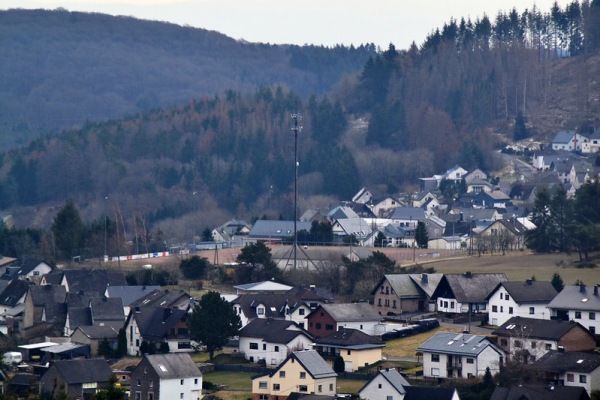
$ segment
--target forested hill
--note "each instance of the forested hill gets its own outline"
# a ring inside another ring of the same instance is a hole
[[[12,145],[25,143],[47,131],[81,126],[86,120],[99,121],[186,102],[194,98],[214,95],[229,89],[250,93],[260,86],[279,84],[290,88],[303,97],[327,92],[345,75],[357,72],[375,51],[374,46],[324,48],[313,46],[281,46],[240,42],[216,32],[130,18],[65,11],[11,10],[0,12],[0,132],[0,150]]]

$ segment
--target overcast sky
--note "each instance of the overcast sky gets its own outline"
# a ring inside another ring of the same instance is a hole
[[[61,7],[71,11],[86,11],[131,16],[143,19],[164,21],[217,31],[237,39],[276,44],[313,44],[331,46],[336,44],[353,45],[372,43],[385,48],[392,42],[400,49],[407,48],[413,40],[420,45],[428,33],[447,22],[453,17],[458,20],[462,17],[476,19],[485,13],[492,19],[500,10],[507,11],[515,7],[520,13],[526,8],[533,8],[534,1],[522,0],[326,0],[299,0],[294,2],[287,0],[70,0],[64,1],[42,0],[0,0],[0,9],[17,8],[38,8],[53,9]],[[555,0],[536,0],[535,4],[544,12],[548,11]],[[571,1],[557,1],[562,8]]]

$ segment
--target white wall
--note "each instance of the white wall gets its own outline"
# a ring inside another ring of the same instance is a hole
[[[202,377],[200,373],[197,378],[187,378],[183,379],[183,386],[181,383],[181,379],[177,379],[161,380],[160,382],[159,399],[178,400],[178,399],[189,400],[197,400],[201,398],[202,382]],[[181,397],[181,393],[183,393],[183,397]]]
[[[267,365],[278,365],[285,360],[288,354],[288,350],[297,349],[311,349],[313,341],[304,335],[299,335],[287,344],[281,343],[267,343],[259,338],[240,337],[238,351],[245,354],[245,358],[249,360],[251,356],[254,362],[264,359]],[[258,345],[258,349],[250,349],[250,343],[255,343]],[[276,346],[279,349],[276,351]]]
[[[489,322],[491,325],[500,326],[502,325],[511,318],[516,316],[529,318],[549,320],[551,316],[551,311],[546,308],[547,304],[533,303],[527,303],[517,304],[514,300],[502,286],[489,298],[487,309],[489,314]],[[530,307],[533,307],[533,313],[530,313]],[[507,295],[510,297],[506,300]],[[496,310],[494,312],[494,305]],[[512,313],[510,312],[512,307]]]
[[[354,329],[359,330],[368,335],[374,336],[378,330],[377,327],[380,323],[379,321],[369,321],[365,322],[341,322],[337,324],[337,331],[342,327],[350,329]]]
[[[402,400],[404,396],[398,393],[396,389],[389,383],[389,381],[379,374],[366,386],[359,392],[360,399],[377,400],[387,400],[387,396],[392,396],[392,400]]]

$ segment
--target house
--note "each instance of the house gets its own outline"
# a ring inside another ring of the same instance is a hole
[[[590,136],[589,138],[589,142],[587,142],[583,143],[582,148],[582,153],[587,154],[600,152],[600,128],[595,128],[593,132]]]
[[[326,217],[318,210],[312,209],[308,209],[300,216],[299,221],[305,222],[309,222],[311,223],[315,221],[319,223],[325,222],[328,221]]]
[[[479,234],[473,239],[475,243],[481,241],[485,241],[486,249],[491,252],[504,252],[510,250],[520,250],[525,248],[525,234],[527,230],[516,218],[512,218],[508,219],[502,219],[494,221],[488,226],[479,232]]]
[[[255,294],[246,294],[239,296],[234,300],[231,303],[236,313],[240,318],[242,327],[246,326],[249,322],[255,319],[265,319],[269,318],[286,320],[287,311],[290,306],[288,302],[289,298],[285,293],[278,293],[274,294],[264,293],[257,293]]]
[[[506,277],[503,273],[486,273],[474,274],[470,272],[462,274],[445,274],[441,279],[437,287],[432,295],[432,299],[436,301],[438,312],[453,313],[484,312],[487,310],[487,296],[496,288],[499,283],[508,281]]]
[[[342,242],[352,237],[360,243],[358,244],[365,245],[362,243],[374,230],[373,225],[367,221],[367,219],[358,216],[354,218],[335,219],[332,225],[332,231],[335,242]]]
[[[573,131],[562,130],[558,132],[552,141],[552,150],[581,151],[584,144],[589,142],[589,138]]]
[[[558,385],[582,387],[591,395],[592,391],[600,390],[600,353],[596,352],[574,352],[550,351],[534,363],[532,367],[544,373],[547,381]]]
[[[43,286],[30,285],[24,303],[24,314],[22,328],[22,333],[26,338],[43,337],[48,333],[53,336],[62,335],[65,323],[67,313],[66,304],[66,290],[64,286],[60,285],[41,285]]]
[[[100,296],[104,294],[108,286],[123,286],[127,284],[123,273],[97,269],[74,269],[72,270],[53,271],[46,275],[46,279],[50,275],[57,275],[61,277],[60,284],[65,287],[67,292],[78,293],[82,292],[90,294],[95,292]]]
[[[432,400],[461,400],[455,388],[429,387],[421,387],[411,386],[401,374],[395,369],[385,369],[380,371],[359,390],[358,394],[361,399],[372,400],[421,400],[425,399]]]
[[[479,169],[474,169],[473,171],[464,176],[465,183],[468,185],[472,182],[476,180],[485,180],[485,182],[488,178],[488,176],[486,173]]]
[[[125,316],[129,315],[130,309],[130,305],[134,302],[138,300],[146,295],[151,292],[155,291],[160,291],[160,286],[153,286],[138,285],[134,286],[111,286],[107,287],[104,296],[108,298],[121,298],[123,305],[123,315]]]
[[[372,212],[375,216],[380,218],[384,217],[390,213],[394,209],[402,205],[400,201],[390,196],[385,197],[376,199],[371,199],[370,203],[370,207]]]
[[[181,310],[189,310],[193,301],[192,297],[188,293],[183,290],[153,290],[136,300],[132,301],[129,305],[130,310],[137,308],[154,307],[173,308],[177,308]]]
[[[315,350],[306,350],[292,352],[272,373],[256,377],[252,381],[252,400],[284,400],[293,392],[304,394],[327,395],[335,395],[336,391],[337,375],[326,361]]]
[[[511,318],[492,333],[498,336],[498,344],[507,354],[508,358],[516,357],[517,361],[527,364],[533,362],[541,357],[549,351],[561,349],[568,351],[590,351],[595,349],[595,338],[583,327],[574,321],[546,320],[518,317]]]
[[[487,337],[482,335],[458,334],[451,332],[438,332],[417,348],[417,352],[422,354],[424,376],[440,378],[467,378],[484,375],[488,367],[493,375],[498,372],[504,361],[505,354],[502,350],[491,342]]]
[[[335,303],[320,305],[306,317],[308,324],[308,332],[315,337],[318,338],[325,336],[344,327],[347,328],[357,329],[369,335],[375,335],[377,326],[383,321],[383,317],[378,314],[369,303]]]
[[[262,281],[234,286],[234,289],[236,289],[236,294],[240,295],[245,294],[268,293],[273,294],[277,293],[279,294],[287,292],[294,287],[286,285],[273,281]]]
[[[118,342],[118,330],[111,326],[78,326],[70,336],[71,342],[86,344],[90,346],[90,351],[92,355],[97,356],[100,345],[105,339],[112,350],[116,350]]]
[[[75,360],[59,360],[52,362],[48,369],[41,378],[39,382],[40,393],[43,395],[48,395],[55,398],[63,389],[70,399],[79,400],[91,398],[97,391],[108,386],[112,371],[105,359],[77,359]]]
[[[359,368],[373,364],[382,360],[382,350],[384,343],[380,340],[355,329],[345,328],[341,329],[327,336],[317,339],[314,344],[314,348],[321,356],[332,360],[339,355],[343,358],[346,372],[353,372],[358,370]]]
[[[424,222],[426,218],[426,214],[424,208],[408,207],[399,207],[394,209],[392,213],[388,217],[393,224],[403,227],[411,228],[412,230],[416,229],[417,224],[420,220]]]
[[[132,372],[130,380],[130,400],[171,400],[175,399],[192,400],[199,400],[202,396],[202,374],[195,363],[188,354],[157,354],[153,355],[145,355]]]
[[[509,205],[511,201],[510,197],[499,189],[495,189],[489,192],[483,191],[479,191],[474,197],[474,206],[478,207],[487,208],[503,208]]]
[[[462,180],[466,175],[467,175],[468,171],[461,167],[457,165],[454,165],[451,169],[447,170],[444,175],[444,179],[458,181]]]
[[[310,349],[313,339],[308,332],[301,328],[295,322],[268,318],[270,319],[254,319],[239,331],[239,352],[245,355],[246,359],[252,362],[258,362],[262,360],[268,365],[279,365],[287,356],[291,351],[298,350]]]
[[[581,283],[581,285],[565,286],[561,292],[547,305],[553,318],[578,322],[586,328],[593,334],[600,333],[600,298],[599,289],[600,285],[596,285],[591,288]]]
[[[270,220],[257,220],[252,227],[246,238],[246,242],[255,242],[259,241],[274,242],[278,242],[289,239],[294,236],[294,221]],[[296,224],[297,231],[305,230],[310,232],[312,222],[306,222],[298,221]]]
[[[380,315],[399,314],[406,312],[423,312],[435,310],[435,304],[431,302],[431,298],[443,275],[441,274],[427,274],[388,274],[381,278],[380,282],[373,288],[372,295],[374,296],[373,307]]]
[[[536,281],[529,279],[524,282],[503,282],[498,284],[487,297],[488,303],[488,319],[491,325],[498,326],[502,325],[509,319],[515,316],[550,320],[550,313],[547,306],[557,294],[558,292],[550,282]]]
[[[251,225],[246,222],[242,220],[233,219],[226,222],[222,225],[213,229],[211,232],[212,237],[214,242],[220,243],[225,242],[234,242],[237,235],[238,236],[243,236],[248,235],[250,231]]]
[[[186,311],[176,308],[151,307],[133,308],[125,322],[125,331],[127,336],[128,350],[128,355],[136,355],[141,353],[140,348],[145,341],[148,344],[152,343],[157,346],[168,346],[170,352],[187,352],[192,351],[190,336],[188,325],[189,315]]]
[[[16,260],[6,268],[5,275],[10,275],[13,277],[29,278],[31,280],[35,280],[40,279],[44,275],[52,271],[56,268],[45,261],[38,259],[24,259],[22,260]]]
[[[427,232],[428,237],[430,240],[439,238],[443,236],[445,228],[447,224],[445,220],[434,215],[429,215],[427,219],[424,221]]]
[[[465,245],[467,238],[462,236],[446,236],[435,239],[428,240],[427,248],[433,250],[458,250],[462,249]]]
[[[416,208],[420,208],[424,206],[428,202],[433,199],[439,200],[441,198],[441,194],[436,190],[428,190],[417,193],[412,200],[412,207]]]
[[[370,191],[363,187],[352,197],[352,202],[366,204],[370,202],[373,198],[373,194]]]
[[[566,386],[542,385],[521,384],[508,388],[498,386],[495,388],[490,400],[588,400],[591,398],[583,388],[570,387]]]
[[[7,315],[11,316],[22,311],[24,308],[23,304],[29,288],[34,283],[19,279],[13,279],[4,289],[0,294],[0,320],[5,320]]]

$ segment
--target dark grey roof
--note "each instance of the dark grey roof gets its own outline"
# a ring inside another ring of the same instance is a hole
[[[13,307],[17,305],[18,301],[24,297],[28,291],[29,288],[33,283],[23,280],[17,279],[13,279],[8,285],[0,294],[0,304],[10,307]]]
[[[489,294],[488,299],[501,287],[503,286],[516,303],[549,303],[559,292],[552,286],[551,282],[527,280],[526,281],[508,282],[499,283],[496,288]]]
[[[571,372],[577,372],[588,373],[594,371],[600,367],[600,353],[594,352],[590,353],[582,352],[562,352],[553,350],[548,352],[536,361],[532,366],[537,369],[561,374],[568,371]]]
[[[382,321],[383,319],[373,308],[369,303],[334,303],[332,304],[324,304],[320,306],[337,322],[350,322],[354,321],[358,322],[363,321]],[[318,312],[319,308],[313,312],[313,313]]]
[[[41,264],[43,263],[47,264],[53,271],[54,267],[51,264],[44,261],[44,260],[40,259],[26,258],[28,259],[23,259],[20,263],[21,269],[20,274],[22,275],[26,275],[28,274],[34,269]]]
[[[490,292],[495,289],[498,284],[507,281],[505,274],[501,273],[466,273],[462,274],[445,274],[434,293],[434,298],[441,297],[454,298],[461,303],[484,303]]]
[[[96,323],[100,321],[112,320],[113,321],[117,320],[124,321],[125,317],[123,309],[123,304],[121,298],[109,298],[103,297],[101,298],[97,298],[91,299],[89,305],[91,309],[94,322]]]
[[[249,237],[264,238],[285,238],[293,236],[294,221],[268,220],[257,220],[254,224],[248,235]],[[305,230],[309,232],[311,228],[311,222],[304,222],[298,221],[296,225],[298,231]]]
[[[63,275],[63,271],[58,270],[54,270],[44,275],[44,281],[45,279],[47,285],[60,285],[62,281]]]
[[[600,290],[596,289],[596,295],[594,292],[595,288],[586,286],[583,287],[579,286],[565,286],[561,292],[557,294],[555,298],[551,301],[547,307],[551,309],[576,310],[595,311],[600,311]]]
[[[566,386],[532,385],[520,385],[509,388],[496,387],[490,399],[491,400],[589,400],[590,398],[584,387]]]
[[[437,353],[463,355],[470,356],[475,356],[488,347],[494,348],[499,354],[503,354],[502,350],[492,344],[486,336],[482,335],[474,335],[461,333],[459,334],[452,332],[438,332],[417,348],[417,351]]]
[[[274,293],[270,294],[266,293],[251,293],[238,296],[231,304],[239,304],[244,314],[247,318],[252,319],[257,317],[256,310],[259,305],[265,305],[265,317],[270,318],[277,318],[281,319],[285,317],[285,311],[286,305],[292,306],[286,293]]]
[[[122,286],[127,284],[124,274],[105,270],[94,270],[81,269],[77,270],[64,270],[63,273],[67,283],[70,292],[95,292],[104,295],[105,291],[108,286]]]
[[[16,373],[10,380],[8,383],[10,385],[24,386],[28,387],[31,386],[32,382],[37,382],[37,381],[39,377],[37,375],[29,373]]]
[[[66,291],[64,287],[60,285],[42,285],[40,286],[30,286],[28,295],[31,296],[32,303],[36,306],[43,306],[49,303],[65,303],[66,297]]]
[[[93,324],[92,320],[91,311],[88,307],[69,307],[67,313],[69,321],[69,326],[73,329],[79,326],[89,326]]]
[[[337,347],[362,349],[383,347],[385,345],[381,340],[366,334],[359,330],[346,328],[342,328],[337,331],[316,340],[316,345],[332,346]]]
[[[418,221],[423,221],[426,217],[424,208],[410,207],[396,207],[388,218],[392,219],[411,220]]]
[[[122,299],[123,305],[127,306],[136,300],[142,297],[150,292],[154,290],[160,290],[160,286],[143,286],[109,286],[107,289],[108,297],[112,298],[116,298],[120,297]]]
[[[62,360],[54,361],[50,367],[55,367],[68,384],[75,384],[97,382],[107,383],[112,375],[112,371],[105,359],[78,359],[76,360]]]
[[[196,364],[193,361],[189,354],[185,353],[170,353],[166,354],[146,355],[145,357],[148,362],[153,368],[157,374],[161,379],[182,379],[186,378],[199,377],[202,375]]]
[[[191,297],[188,293],[182,290],[177,291],[175,290],[155,290],[148,293],[144,296],[130,303],[130,307],[134,308],[137,307],[174,307],[187,308],[190,302]]]
[[[137,323],[140,334],[144,340],[153,340],[158,341],[163,339],[168,335],[171,328],[181,321],[187,319],[187,315],[186,311],[175,308],[151,307],[146,307],[132,313]]]
[[[570,142],[575,134],[575,131],[571,131],[561,130],[555,136],[552,141],[552,143],[559,144],[565,144]]]
[[[363,389],[379,376],[381,376],[391,384],[400,395],[405,395],[408,387],[410,387],[410,383],[395,369],[387,369],[381,370],[370,380],[358,391],[359,395]]]
[[[444,274],[387,274],[380,281],[373,291],[373,295],[385,280],[387,280],[397,296],[400,298],[420,298],[424,295],[431,297]]]
[[[75,330],[80,330],[84,335],[91,339],[116,339],[118,336],[118,331],[114,328],[110,326],[80,326]]]
[[[425,400],[423,399],[432,400],[453,400],[456,389],[452,388],[434,387],[427,387],[409,386],[405,388],[406,390],[406,394],[403,400]]]
[[[540,339],[553,340],[557,341],[573,329],[580,329],[587,334],[592,335],[585,328],[575,321],[551,320],[546,320],[518,317],[511,318],[492,333],[501,336],[513,336],[517,335],[521,337]]]
[[[312,339],[311,335],[292,321],[278,320],[270,318],[266,319],[256,318],[249,323],[239,331],[239,336],[244,337],[257,338],[269,343],[276,343],[287,344],[300,335],[303,335],[310,339]]]
[[[305,350],[303,351],[297,351],[292,353],[291,356],[295,358],[306,370],[312,378],[317,379],[331,377],[336,377],[337,375],[325,360],[319,355],[317,351],[313,350]]]

